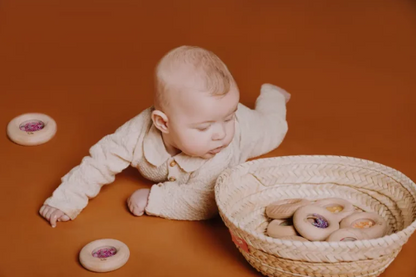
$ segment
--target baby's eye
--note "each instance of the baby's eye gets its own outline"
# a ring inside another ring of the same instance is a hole
[[[211,126],[202,126],[200,127],[199,127],[196,129],[202,132],[208,130],[208,128]]]

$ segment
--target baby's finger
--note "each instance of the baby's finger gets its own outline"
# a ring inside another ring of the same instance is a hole
[[[47,212],[50,210],[50,207],[47,206],[43,206],[41,211],[41,215],[44,217],[46,217]]]
[[[62,215],[62,216],[57,219],[57,222],[61,222],[62,221],[63,222],[71,220],[70,219],[70,217],[65,214]]]
[[[135,211],[135,206],[132,206],[130,209],[131,213],[136,216]]]
[[[46,207],[46,206],[43,205],[40,209],[39,211],[40,215],[44,216],[43,215],[43,213]]]
[[[132,213],[136,216],[141,216],[143,215],[143,211],[138,207],[137,206],[133,206],[133,210]]]
[[[52,227],[55,228],[56,226],[57,219],[61,217],[61,215],[62,215],[60,211],[56,210],[58,211],[54,211],[51,215],[50,222]]]
[[[44,217],[48,220],[50,220],[50,218],[52,214],[52,213],[56,210],[52,208],[48,208],[46,209],[45,210],[45,215]]]
[[[52,214],[49,221],[50,221],[50,223],[53,229],[54,228],[56,227],[57,218],[57,215],[56,214]]]

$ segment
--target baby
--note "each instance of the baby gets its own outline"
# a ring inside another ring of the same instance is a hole
[[[287,133],[286,104],[290,98],[290,94],[278,87],[268,84],[263,85],[254,110],[239,103],[239,92],[236,82],[226,66],[214,53],[198,47],[182,46],[167,53],[161,60],[156,68],[155,83],[154,106],[143,111],[120,127],[114,133],[104,137],[90,149],[90,155],[83,158],[81,164],[74,168],[62,178],[62,183],[44,203],[39,212],[55,228],[57,221],[66,221],[75,219],[91,198],[96,196],[103,185],[110,184],[115,180],[115,176],[130,165],[138,169],[143,176],[155,183],[150,189],[138,189],[127,200],[128,207],[133,215],[140,216],[144,214],[179,220],[205,220],[214,216],[218,213],[214,195],[214,185],[219,174],[228,168],[244,162],[248,159],[262,155],[278,147]]]

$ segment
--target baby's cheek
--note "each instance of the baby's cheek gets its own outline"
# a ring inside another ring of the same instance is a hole
[[[235,134],[235,128],[233,123],[232,125],[230,125],[227,129],[227,134],[226,141],[227,139],[227,144],[231,142]]]
[[[196,147],[201,147],[205,146],[206,147],[207,142],[206,135],[201,133],[201,134],[194,135],[191,140],[191,144]]]
[[[184,138],[186,141],[187,148],[188,148],[193,151],[191,152],[196,152],[205,151],[207,147],[207,142],[206,135],[202,134],[188,134],[190,135],[186,138]]]

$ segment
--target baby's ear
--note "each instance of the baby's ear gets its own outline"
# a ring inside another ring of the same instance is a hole
[[[159,110],[154,110],[152,113],[152,119],[153,123],[157,129],[158,129],[162,132],[167,134],[168,132],[169,134],[168,125],[168,118],[165,113],[164,113]]]

